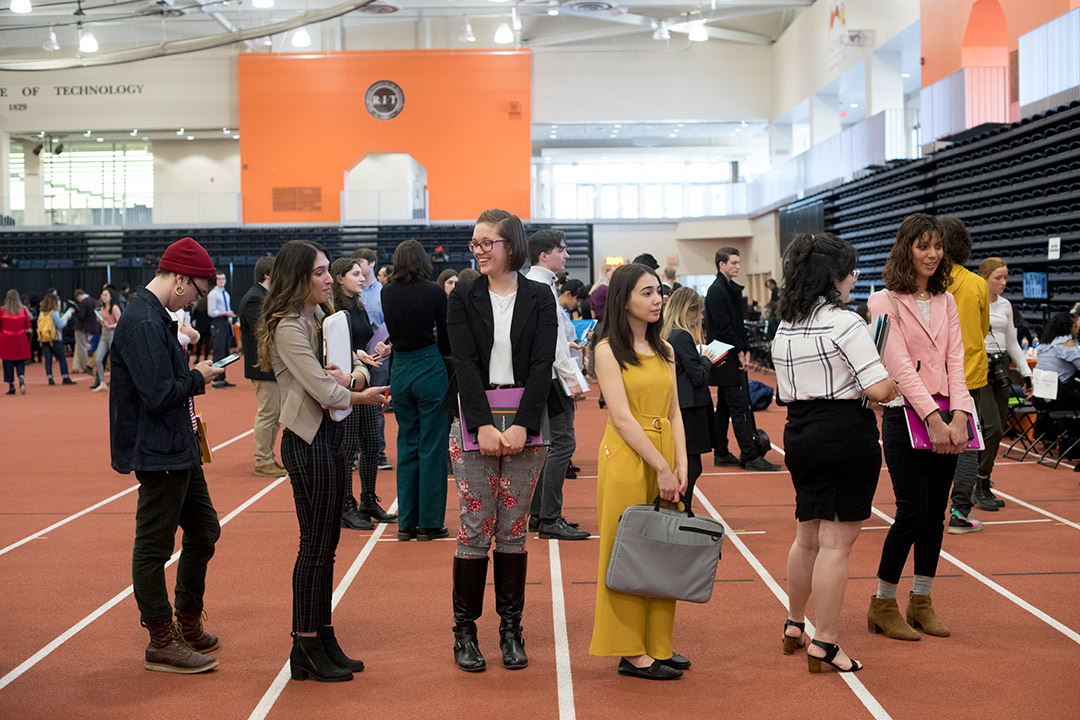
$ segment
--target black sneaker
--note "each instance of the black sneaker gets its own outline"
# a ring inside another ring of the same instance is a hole
[[[948,531],[949,534],[965,534],[982,530],[982,522],[972,519],[969,515],[965,515],[955,508],[951,510]]]
[[[568,468],[565,474],[565,479],[577,479],[578,476],[576,471],[572,468]]]
[[[762,455],[743,464],[742,467],[747,470],[763,472],[775,472],[780,470],[782,466],[767,461]]]
[[[714,454],[713,462],[714,466],[736,466],[740,465],[738,457],[729,452],[723,455],[718,455]]]

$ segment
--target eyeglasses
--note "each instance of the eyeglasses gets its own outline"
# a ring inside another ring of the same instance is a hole
[[[478,252],[491,252],[496,243],[504,243],[510,241],[503,239],[498,240],[492,240],[470,241],[467,246],[470,251],[474,253]]]
[[[201,301],[208,293],[210,289],[204,290],[197,284],[193,278],[189,278],[189,282],[191,283],[195,290],[197,295],[196,302]]]

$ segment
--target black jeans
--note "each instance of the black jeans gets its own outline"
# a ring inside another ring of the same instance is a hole
[[[52,371],[53,359],[55,357],[59,365],[61,377],[68,378],[69,374],[64,345],[62,341],[58,339],[42,345],[42,349],[47,377],[51,379],[53,375]]]
[[[973,506],[973,495],[977,475],[989,476],[989,471],[983,473],[983,468],[987,463],[991,470],[1002,435],[1002,425],[997,405],[994,388],[987,385],[970,391],[982,424],[982,429],[986,450],[980,451],[972,450],[961,453],[958,457],[951,496],[952,507],[966,516],[970,514]]]
[[[234,345],[235,341],[232,324],[230,319],[226,317],[212,318],[211,325],[212,329],[213,359],[216,362],[229,355],[231,349]],[[215,379],[221,381],[225,381],[225,371]]]
[[[902,408],[885,408],[883,413],[882,434],[884,453],[896,499],[896,517],[884,541],[877,577],[890,584],[898,583],[909,553],[914,545],[914,574],[929,577],[935,577],[944,531],[944,519],[957,460],[957,456],[912,448]]]
[[[136,530],[132,569],[134,594],[143,622],[171,622],[172,615],[165,575],[165,565],[173,551],[177,526],[183,529],[182,550],[177,566],[175,606],[178,611],[197,613],[202,611],[207,565],[213,555],[220,532],[219,520],[210,498],[202,467],[198,466],[185,470],[145,472],[135,472],[140,484],[136,514]]]
[[[19,360],[3,360],[3,382],[14,385],[16,373],[20,382],[23,382],[25,371],[26,358]]]
[[[740,449],[740,459],[744,464],[761,456],[753,441],[747,415],[750,411],[749,398],[743,385],[737,386],[717,386],[716,420],[717,424],[717,445],[715,449],[715,455],[720,458],[728,453],[728,434],[729,418]]]
[[[574,422],[575,412],[574,401],[559,389],[558,397],[563,407],[563,413],[549,417],[550,443],[545,463],[531,501],[530,514],[542,522],[557,520],[562,515],[563,487],[568,467],[576,446]]]

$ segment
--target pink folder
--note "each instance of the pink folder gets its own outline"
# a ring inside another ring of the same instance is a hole
[[[932,449],[932,444],[929,437],[928,428],[905,398],[904,403],[905,413],[910,440],[914,449]],[[969,418],[969,432],[970,438],[966,446],[967,450],[984,450],[985,446],[980,425],[977,421],[977,414],[974,410],[974,402],[968,410]],[[940,410],[949,411],[950,407],[949,398],[941,395],[933,395],[933,398],[937,403]]]
[[[493,418],[495,428],[501,432],[509,428],[513,423],[525,388],[513,387],[488,390],[486,394]],[[459,414],[462,431],[463,451],[474,451],[479,450],[476,431],[467,427],[464,414],[459,395]],[[544,444],[543,427],[538,435],[528,435],[525,447],[539,446]]]

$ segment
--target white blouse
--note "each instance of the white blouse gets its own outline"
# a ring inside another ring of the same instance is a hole
[[[489,383],[493,385],[513,385],[515,381],[513,370],[511,339],[511,326],[517,292],[502,297],[489,289],[490,299],[493,313],[494,327],[493,343],[488,365],[489,371]]]
[[[1010,302],[1002,296],[998,296],[997,300],[989,304],[990,331],[986,337],[984,343],[987,353],[998,353],[1007,352],[1010,358],[1015,365],[1021,377],[1028,377],[1032,374],[1024,353],[1019,344],[1013,318],[1013,310]]]

